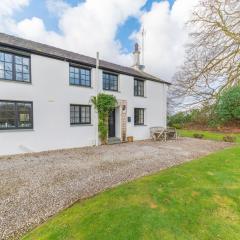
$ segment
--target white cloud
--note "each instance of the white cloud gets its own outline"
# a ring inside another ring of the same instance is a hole
[[[43,20],[35,17],[31,19],[26,19],[17,23],[10,17],[13,12],[20,9],[28,4],[29,0],[0,0],[5,2],[4,7],[0,5],[0,27],[0,31],[9,32],[33,40],[42,42],[95,57],[96,51],[100,51],[101,58],[126,65],[130,66],[132,62],[131,54],[125,54],[120,43],[116,38],[116,34],[119,26],[123,24],[131,16],[137,17],[146,30],[145,62],[147,70],[158,75],[164,79],[169,80],[174,73],[177,66],[183,62],[184,49],[183,45],[186,43],[187,35],[187,31],[184,27],[184,24],[188,18],[192,7],[199,0],[176,0],[171,10],[168,1],[156,3],[153,4],[151,11],[142,13],[141,9],[147,0],[87,0],[73,7],[68,5],[64,0],[47,0],[48,9],[55,12],[59,19],[59,27],[61,34],[51,31],[47,31],[45,26]],[[134,38],[140,40],[140,33],[135,33]],[[7,3],[12,1],[12,4]]]
[[[18,11],[29,4],[29,0],[1,0],[0,7],[0,31],[3,32],[14,32],[14,27],[15,22],[13,21],[12,16],[15,11]]]
[[[16,34],[25,38],[44,43],[47,43],[54,46],[58,46],[64,48],[63,42],[64,38],[58,34],[52,31],[47,31],[44,24],[43,20],[39,18],[35,17],[31,18],[33,19],[26,19],[21,21],[15,25],[15,29],[14,30]]]
[[[27,6],[29,4],[29,0],[1,0],[0,9],[0,15],[3,16],[8,16],[12,15],[14,11],[19,10],[23,7]]]
[[[146,32],[145,47],[145,58],[146,70],[159,75],[164,79],[170,81],[177,67],[183,62],[184,54],[184,46],[188,38],[188,33],[185,24],[189,17],[192,11],[191,12],[192,7],[196,4],[198,0],[176,0],[175,4],[173,5],[172,9],[167,1],[156,3],[153,4],[151,11],[144,13],[141,18],[141,25],[144,26]],[[140,43],[141,36],[141,32],[135,33],[135,37]]]
[[[64,12],[70,8],[70,5],[63,0],[46,0],[47,7],[50,13],[56,15],[56,16],[60,16],[64,14]]]

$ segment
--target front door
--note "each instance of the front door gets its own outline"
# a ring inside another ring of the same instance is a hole
[[[111,137],[115,137],[115,109],[109,114],[108,125],[109,123],[108,135],[109,139]]]

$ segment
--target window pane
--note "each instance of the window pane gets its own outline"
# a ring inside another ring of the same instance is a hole
[[[5,57],[3,52],[0,52],[0,61],[5,61]]]
[[[23,65],[25,65],[29,66],[29,58],[23,58]]]
[[[4,71],[2,70],[0,70],[0,79],[4,79]]]
[[[70,108],[70,120],[71,124],[90,124],[91,122],[91,113],[90,115],[91,108],[90,106],[76,105],[71,105]]]
[[[16,80],[17,80],[21,81],[23,77],[22,78],[22,73],[16,73]]]
[[[0,70],[4,70],[4,62],[0,62]]]
[[[144,109],[140,108],[136,108],[135,110],[134,108],[134,121],[135,125],[144,125]]]
[[[0,128],[5,129],[10,128],[14,128],[16,127],[15,118],[15,104],[11,102],[7,102],[1,101],[0,104]]]
[[[74,78],[70,78],[70,84],[74,84]]]
[[[27,57],[17,56],[15,55],[2,52],[0,52],[0,78],[3,79],[10,80],[14,80],[21,81],[30,82],[30,59]],[[15,63],[15,67],[13,67],[13,62]],[[13,60],[14,58],[14,62]]]
[[[12,71],[12,64],[10,63],[5,63],[5,70],[8,71]]]
[[[16,56],[15,59],[15,63],[18,64],[22,65],[23,61],[22,63],[22,57]]]
[[[118,76],[113,74],[105,73],[103,73],[103,89],[107,90],[118,91]]]
[[[91,84],[90,79],[90,71],[89,69],[81,68],[74,67],[70,66],[70,70],[69,77],[70,84],[72,84],[82,86],[88,86],[88,88]]]
[[[23,73],[29,73],[29,66],[25,65],[23,65]]]
[[[30,80],[30,78],[29,74],[23,74],[23,81],[29,82]]]
[[[28,103],[17,103],[17,116],[18,124],[17,122],[18,128],[31,128],[32,126],[32,104]]]
[[[10,80],[14,79],[12,77],[12,72],[8,71],[5,71],[5,79]]]
[[[70,73],[74,73],[74,68],[72,67],[70,67]]]
[[[10,54],[5,54],[5,62],[12,63],[12,55]]]
[[[29,58],[19,56],[15,56],[15,69],[16,71],[15,76],[17,81],[19,81],[30,82],[29,63]]]
[[[22,65],[18,65],[18,64],[14,67],[16,67],[16,72],[20,72],[20,74],[23,70]]]
[[[139,80],[135,79],[134,82],[134,95],[137,96],[144,96],[144,82],[143,80]]]

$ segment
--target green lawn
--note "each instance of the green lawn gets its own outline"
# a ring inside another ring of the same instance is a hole
[[[235,147],[221,151],[183,165],[162,171],[158,174],[142,178],[107,191],[87,200],[79,202],[54,217],[28,234],[24,239],[41,240],[53,239],[83,240],[154,240],[158,239],[165,240],[206,240],[213,239],[240,240],[240,146]]]
[[[194,132],[195,133],[202,134],[204,135],[204,139],[208,139],[213,140],[222,141],[224,136],[227,135],[232,135],[237,137],[237,142],[239,142],[240,144],[240,134],[230,134],[214,132],[208,131],[192,130],[188,130],[180,129],[182,130],[178,130],[178,134],[179,132],[180,136],[185,137],[193,137]]]

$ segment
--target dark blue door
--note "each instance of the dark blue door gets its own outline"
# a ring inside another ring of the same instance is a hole
[[[108,132],[109,130],[108,136],[111,137],[115,137],[115,110],[113,110],[109,115],[109,119],[108,120],[109,122],[108,125],[109,123],[109,127]]]

